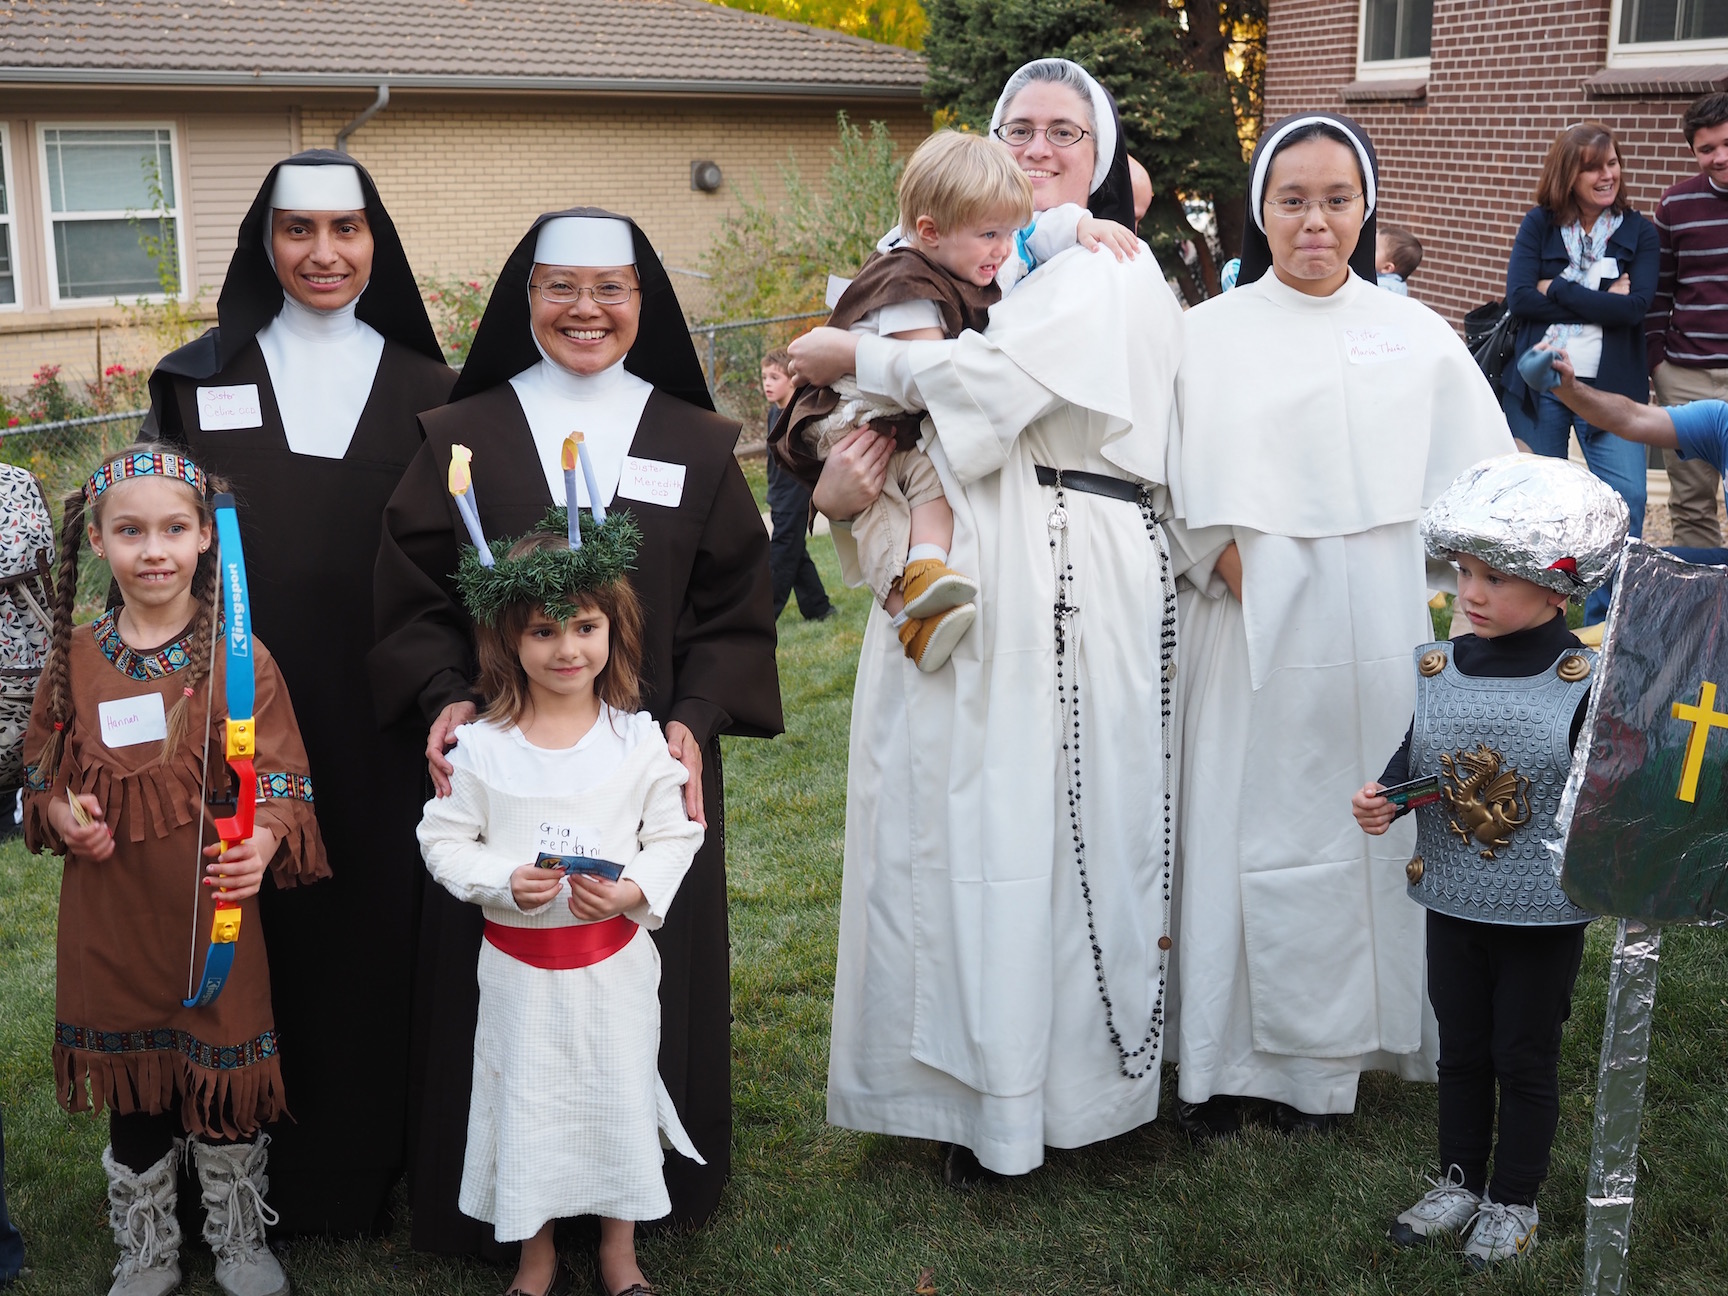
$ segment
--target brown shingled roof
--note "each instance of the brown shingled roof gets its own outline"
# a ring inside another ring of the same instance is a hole
[[[909,50],[692,0],[12,0],[0,8],[0,81],[237,85],[375,85],[513,89],[631,90],[694,93],[836,93],[917,98],[926,73],[920,56]]]

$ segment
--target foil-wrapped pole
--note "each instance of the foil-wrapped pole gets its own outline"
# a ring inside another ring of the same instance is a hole
[[[1593,1138],[1587,1184],[1584,1296],[1621,1296],[1626,1291],[1629,1241],[1637,1167],[1637,1153],[1646,1089],[1650,1038],[1658,974],[1661,929],[1632,919],[1620,920],[1611,964],[1606,1019],[1599,1069]]]

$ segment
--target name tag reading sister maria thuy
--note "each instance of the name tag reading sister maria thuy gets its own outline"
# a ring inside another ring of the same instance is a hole
[[[166,739],[165,705],[159,693],[149,693],[133,697],[101,702],[98,708],[101,735],[105,744],[112,749]]]
[[[256,384],[242,384],[233,386],[197,387],[197,398],[200,430],[215,431],[260,428],[262,424],[260,394]]]

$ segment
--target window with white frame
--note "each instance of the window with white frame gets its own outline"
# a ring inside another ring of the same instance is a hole
[[[12,190],[12,175],[9,133],[5,124],[0,123],[0,308],[16,306],[18,302]]]
[[[1420,73],[1426,71],[1431,47],[1433,0],[1363,0],[1361,9],[1358,66],[1363,75]]]
[[[1728,0],[1613,0],[1610,52],[1612,62],[1635,65],[1683,64],[1698,61],[1702,56],[1716,62],[1728,49]]]
[[[1694,41],[1728,37],[1728,0],[1622,0],[1618,38],[1622,44],[1639,44]]]
[[[55,303],[162,296],[165,269],[176,294],[181,283],[180,220],[172,127],[117,125],[42,126],[40,135],[51,289]]]

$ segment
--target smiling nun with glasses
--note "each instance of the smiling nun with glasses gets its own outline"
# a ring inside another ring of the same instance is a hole
[[[1412,711],[1411,648],[1431,639],[1426,590],[1450,586],[1450,571],[1427,573],[1417,524],[1422,511],[1467,466],[1514,448],[1494,395],[1456,334],[1435,311],[1375,286],[1377,179],[1372,143],[1351,120],[1311,113],[1276,123],[1255,149],[1239,288],[1187,311],[1178,393],[1181,429],[1171,454],[1174,507],[1190,528],[1219,527],[1229,541],[1184,597],[1179,702],[1182,715],[1179,1114],[1198,1137],[1235,1132],[1247,1111],[1265,1111],[1282,1130],[1321,1128],[1354,1109],[1359,1072],[1386,1069],[1409,1079],[1434,1080],[1437,1045],[1424,995],[1423,911],[1405,897],[1405,871],[1415,835],[1407,823],[1376,839],[1352,831],[1351,796],[1398,746]]]
[[[379,636],[371,667],[386,716],[415,715],[430,732],[427,753],[437,791],[447,793],[453,730],[475,716],[473,635],[452,578],[469,533],[447,487],[453,445],[471,449],[472,497],[486,537],[524,535],[567,496],[561,452],[567,435],[582,432],[597,500],[579,478],[572,505],[631,513],[643,535],[631,578],[643,605],[643,700],[691,776],[684,793],[690,818],[706,824],[707,837],[655,939],[662,960],[660,1073],[704,1165],[671,1155],[665,1166],[674,1222],[698,1225],[714,1211],[729,1169],[731,1127],[729,971],[719,734],[769,737],[782,730],[766,531],[733,452],[740,426],[716,413],[669,279],[654,248],[633,221],[583,207],[540,217],[505,263],[448,406],[422,417],[424,444],[388,507],[378,568]],[[419,1122],[413,1133],[413,1243],[446,1254],[491,1250],[491,1229],[458,1212],[478,998],[473,968],[481,940],[480,911],[427,880],[419,997]]]

